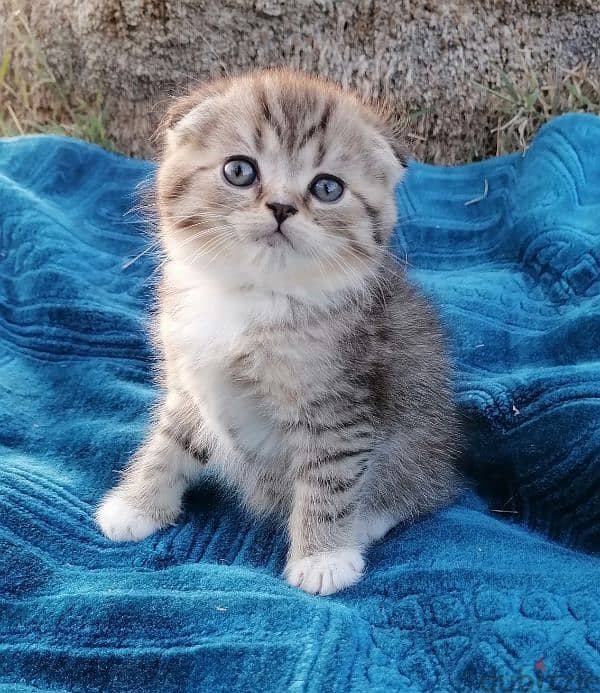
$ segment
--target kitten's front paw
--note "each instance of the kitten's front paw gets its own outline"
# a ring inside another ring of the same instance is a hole
[[[105,536],[114,541],[138,541],[147,537],[161,527],[160,523],[149,515],[143,513],[132,507],[116,496],[109,497],[102,502],[96,513],[96,521]]]
[[[313,555],[305,558],[291,560],[287,565],[284,573],[288,583],[312,594],[330,595],[357,582],[363,574],[364,561],[359,551],[354,549],[346,549]]]

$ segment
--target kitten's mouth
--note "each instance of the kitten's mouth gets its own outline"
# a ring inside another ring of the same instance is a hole
[[[293,249],[293,245],[289,238],[281,228],[279,225],[278,227],[264,236],[263,237],[269,247],[275,247],[279,246],[283,244],[289,244]]]

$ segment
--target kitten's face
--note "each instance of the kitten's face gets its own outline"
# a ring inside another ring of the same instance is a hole
[[[345,289],[362,283],[363,277],[377,267],[395,221],[394,187],[404,171],[384,123],[356,98],[329,84],[296,73],[265,72],[217,82],[179,101],[172,110],[165,154],[159,171],[158,186],[163,236],[168,254],[187,263],[191,270],[210,275],[228,283],[243,283],[280,291]]]

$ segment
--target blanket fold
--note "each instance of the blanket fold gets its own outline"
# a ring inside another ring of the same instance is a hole
[[[145,331],[157,266],[143,222],[134,212],[137,186],[153,174],[153,167],[65,137],[39,136],[0,140],[0,690],[147,691],[250,690],[287,691],[487,691],[516,690],[600,690],[599,550],[600,530],[600,117],[570,114],[546,124],[526,152],[454,168],[411,163],[405,182],[398,189],[399,220],[392,244],[414,280],[435,303],[445,325],[456,370],[455,389],[468,437],[463,461],[474,486],[455,505],[406,527],[398,527],[367,553],[368,573],[359,585],[328,598],[311,597],[286,585],[280,576],[286,549],[285,536],[268,521],[253,521],[211,479],[189,494],[183,522],[138,544],[112,544],[100,535],[91,519],[95,505],[140,442],[156,392],[152,380],[152,355]]]

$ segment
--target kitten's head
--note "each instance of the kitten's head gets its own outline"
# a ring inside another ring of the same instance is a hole
[[[163,239],[168,255],[187,264],[190,270],[230,283],[250,284],[272,290],[296,293],[344,289],[363,284],[365,276],[378,268],[396,218],[393,189],[403,174],[404,161],[385,118],[354,95],[343,91],[334,84],[299,73],[271,70],[212,82],[176,101],[165,119],[165,147],[158,175],[158,193]]]

